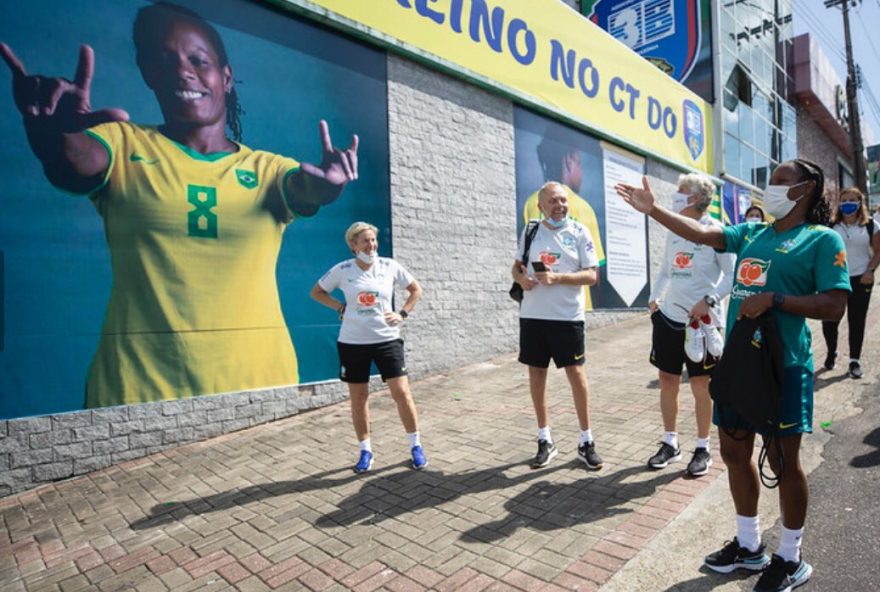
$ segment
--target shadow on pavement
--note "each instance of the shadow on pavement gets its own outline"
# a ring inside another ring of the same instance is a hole
[[[316,527],[349,526],[368,519],[375,523],[421,509],[433,507],[463,496],[497,490],[501,490],[544,477],[564,467],[561,463],[548,469],[533,470],[514,477],[507,476],[505,472],[513,468],[523,468],[523,461],[485,469],[450,474],[429,469],[417,472],[408,471],[371,479],[364,484],[361,490],[340,502],[337,509],[318,518]]]
[[[572,483],[554,483],[544,480],[532,484],[526,489],[504,503],[504,507],[508,512],[508,516],[473,528],[461,534],[462,539],[472,538],[484,542],[493,542],[512,535],[521,527],[542,531],[551,531],[598,520],[619,514],[632,512],[630,508],[620,507],[635,499],[653,495],[659,487],[681,477],[681,471],[661,472],[649,480],[630,483],[623,482],[630,476],[647,472],[644,467],[632,467]]]
[[[865,437],[863,442],[868,445],[877,448],[877,450],[855,457],[850,462],[850,466],[857,468],[868,468],[880,465],[880,428],[876,428]]]
[[[839,382],[851,380],[848,375],[844,373],[826,377],[830,371],[822,368],[814,373],[814,391],[818,391]]]
[[[246,505],[266,499],[292,493],[322,490],[346,484],[366,477],[353,473],[350,468],[341,468],[323,472],[295,481],[284,481],[264,483],[183,501],[170,502],[153,506],[149,515],[129,525],[134,530],[143,530],[157,527],[180,520],[189,515],[200,515]],[[371,471],[369,475],[374,475],[410,464],[407,461],[394,465],[390,465]],[[338,474],[346,475],[338,478],[330,478]]]
[[[708,592],[730,583],[732,581],[744,581],[751,578],[757,579],[760,572],[756,571],[750,571],[741,569],[728,574],[722,574],[709,569],[704,565],[699,568],[702,575],[683,582],[679,582],[661,592]]]

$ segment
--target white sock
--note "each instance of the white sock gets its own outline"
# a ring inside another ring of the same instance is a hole
[[[859,359],[854,358],[850,358],[850,363],[860,363],[859,360]]]
[[[551,428],[548,426],[539,428],[537,437],[539,441],[544,440],[549,443],[553,443],[551,432]]]
[[[795,530],[787,528],[783,526],[777,554],[787,561],[798,562],[800,558],[800,549],[804,530],[803,527]]]
[[[360,450],[363,451],[367,451],[372,452],[371,443],[370,437],[366,439],[359,442]]]
[[[677,432],[664,432],[663,442],[667,444],[677,450],[679,449],[678,440],[678,436]]]
[[[407,437],[409,438],[410,448],[413,448],[420,445],[420,436],[418,431],[411,433],[407,433]]]
[[[585,430],[581,430],[580,441],[581,445],[592,443],[593,439],[591,432],[589,428]]]
[[[759,516],[751,517],[736,515],[737,535],[737,539],[740,546],[754,552],[758,549],[761,543],[761,537],[759,525]]]
[[[710,439],[708,438],[698,438],[696,444],[696,448],[705,448],[707,451],[711,448],[709,447]]]

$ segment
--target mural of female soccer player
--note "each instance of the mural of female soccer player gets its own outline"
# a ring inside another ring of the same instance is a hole
[[[271,43],[285,25],[315,38],[316,30],[254,6],[224,5],[225,15],[215,15],[210,3],[190,3],[227,22],[248,24],[270,39],[256,39],[239,30],[229,52],[218,28],[196,11],[175,4],[131,2],[123,10],[107,6],[118,20],[133,14],[134,63],[160,113],[158,126],[131,122],[151,117],[132,89],[112,108],[95,84],[103,63],[108,70],[102,89],[123,69],[121,56],[82,44],[73,80],[32,74],[45,68],[33,43],[20,45],[5,35],[0,50],[12,76],[12,96],[30,146],[46,177],[37,191],[56,194],[44,182],[94,205],[109,252],[111,285],[102,327],[89,327],[86,335],[65,332],[67,317],[53,310],[49,335],[33,331],[33,325],[10,323],[0,357],[14,378],[2,386],[5,395],[41,382],[34,367],[10,368],[38,344],[47,359],[58,359],[93,339],[93,356],[85,382],[85,407],[99,407],[287,385],[333,375],[301,377],[297,355],[321,344],[306,337],[295,353],[296,324],[315,333],[302,310],[286,323],[282,305],[290,317],[281,277],[321,263],[322,240],[293,246],[293,266],[279,265],[279,255],[286,260],[282,239],[288,227],[310,226],[321,210],[343,202],[359,182],[359,122],[352,111],[335,114],[331,88],[300,90],[315,82],[328,83],[330,75],[317,75],[316,57]],[[5,306],[10,314],[40,286],[22,273],[29,241],[38,262],[54,256],[30,224],[29,233],[14,237],[4,261],[13,295]],[[84,366],[80,366],[79,387],[63,382],[25,406],[3,404],[2,417],[81,409]],[[101,274],[74,256],[74,265],[85,273],[60,293],[43,295],[49,307],[57,297],[81,300],[81,292],[96,292],[88,280]],[[251,76],[248,68],[235,69],[231,55],[257,55],[262,48],[275,53],[259,56],[277,67],[274,76]],[[320,115],[304,126],[304,116],[286,131],[284,102],[309,110],[325,109],[332,124]],[[373,78],[373,109],[384,112],[384,67],[373,66],[363,78]],[[362,61],[350,58],[338,64],[335,82],[344,88]],[[76,233],[52,237],[76,250],[85,247]],[[251,149],[246,143],[248,124],[258,119],[253,140],[267,150]],[[342,149],[333,145],[331,126],[350,134]],[[249,103],[239,91],[253,80],[260,97]],[[316,156],[313,164],[282,155],[298,153]],[[347,44],[319,31],[326,45]],[[79,306],[99,309],[106,295]],[[84,212],[79,207],[70,222],[80,225]],[[363,49],[350,43],[335,55]],[[77,28],[76,17],[55,26]],[[377,153],[388,158],[383,139]],[[374,179],[370,185],[387,185],[387,179]],[[120,86],[132,86],[131,80],[116,80]],[[21,211],[12,219],[21,221],[28,212]],[[367,136],[380,137],[379,130],[368,130]],[[52,194],[59,201],[73,198]]]

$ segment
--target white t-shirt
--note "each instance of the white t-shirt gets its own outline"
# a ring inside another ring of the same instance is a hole
[[[388,325],[384,316],[386,312],[392,311],[392,300],[395,283],[399,288],[407,288],[414,280],[413,276],[402,266],[390,258],[377,257],[372,266],[365,271],[358,266],[355,259],[350,259],[337,264],[318,281],[318,285],[328,293],[340,288],[344,296],[346,304],[338,341],[349,344],[367,344],[382,343],[397,339],[400,337],[399,327]]]
[[[653,284],[650,301],[660,300],[660,311],[667,317],[675,322],[684,323],[688,321],[688,313],[695,304],[706,295],[712,295],[718,304],[709,310],[714,326],[724,327],[726,318],[723,299],[731,292],[733,278],[733,271],[736,255],[732,253],[719,253],[709,246],[694,243],[669,231],[667,237],[664,258],[658,275]],[[705,214],[699,221],[703,225],[721,226],[722,224]]]
[[[848,225],[840,221],[832,227],[843,239],[846,247],[848,272],[850,276],[860,276],[866,272],[873,253],[867,228],[858,224]],[[874,234],[880,233],[880,226],[873,218],[869,223],[874,225]]]
[[[529,276],[534,277],[534,271],[530,261],[542,261],[555,273],[572,273],[593,267],[598,267],[598,260],[593,239],[588,229],[577,221],[568,219],[562,228],[555,230],[549,229],[544,223],[540,223],[536,234],[530,245],[527,272]],[[525,291],[520,311],[520,318],[550,320],[577,321],[584,320],[584,286],[555,284],[550,286],[540,284],[531,290]],[[528,229],[528,224],[520,237],[517,253],[517,260],[522,261],[525,233]]]

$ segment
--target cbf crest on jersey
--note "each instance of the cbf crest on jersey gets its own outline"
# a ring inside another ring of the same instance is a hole
[[[696,161],[704,149],[704,125],[702,112],[697,104],[688,99],[683,101],[683,110],[682,117],[684,128],[684,140],[691,156]]]
[[[590,18],[603,29],[641,55],[678,81],[684,81],[693,69],[700,47],[700,14],[699,0],[596,0]]]

